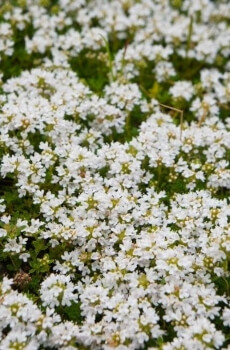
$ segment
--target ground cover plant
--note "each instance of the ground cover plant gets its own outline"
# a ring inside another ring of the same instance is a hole
[[[221,0],[0,0],[0,153],[1,157],[0,180],[0,350],[54,350],[81,350],[230,349],[230,207],[229,203],[230,185],[230,2]]]

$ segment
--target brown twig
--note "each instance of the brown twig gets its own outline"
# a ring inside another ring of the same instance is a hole
[[[176,108],[174,107],[169,106],[161,103],[158,104],[161,106],[167,108],[180,113],[180,141],[182,138],[183,125],[184,115],[184,111]]]
[[[182,140],[183,123],[184,119],[184,111],[171,106],[166,105],[159,102],[158,102],[160,106],[173,110],[180,113],[180,140]],[[150,98],[152,98],[152,97],[149,93],[144,87],[140,85],[140,89]]]

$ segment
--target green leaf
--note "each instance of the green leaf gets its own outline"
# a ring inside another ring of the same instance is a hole
[[[47,249],[47,243],[42,239],[38,239],[31,244],[34,246],[35,250],[35,254],[37,255],[40,254],[38,253]]]
[[[79,323],[83,320],[82,319],[80,307],[80,303],[72,303],[72,305],[68,307],[63,308],[64,313],[67,315],[68,319],[68,320]]]

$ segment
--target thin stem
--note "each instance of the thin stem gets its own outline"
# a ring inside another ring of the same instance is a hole
[[[113,59],[111,51],[109,45],[108,40],[102,35],[100,35],[103,40],[105,44],[106,51],[108,55],[109,60],[109,64],[110,78],[111,81],[109,82],[114,81],[113,68]]]
[[[191,41],[193,29],[193,18],[191,15],[190,20],[190,22],[188,30],[188,35],[186,49],[186,56],[188,55],[188,51],[189,51],[191,45]]]
[[[184,118],[184,111],[176,108],[174,107],[169,106],[161,103],[159,103],[160,106],[176,111],[180,113],[180,140],[182,140],[183,122]]]

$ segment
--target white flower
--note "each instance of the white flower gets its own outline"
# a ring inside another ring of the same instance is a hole
[[[161,62],[157,63],[155,69],[154,67],[154,71],[156,75],[157,81],[161,82],[163,81],[167,81],[171,76],[175,76],[176,74],[176,72],[171,62],[163,61],[159,61]]]
[[[7,236],[7,231],[4,229],[0,228],[0,237],[4,237]]]
[[[225,307],[223,311],[223,313],[222,317],[224,321],[224,325],[226,326],[230,326],[230,309],[226,307]]]
[[[70,280],[69,276],[51,274],[51,275],[44,280],[41,285],[41,291],[40,289],[41,297],[44,306],[54,307],[59,305],[66,306],[64,305],[70,306],[72,302],[76,302],[78,298],[76,294],[73,293],[76,289],[76,288]]]
[[[188,101],[191,99],[194,94],[194,89],[192,83],[188,81],[178,81],[170,88],[170,92],[174,98],[183,98]]]

